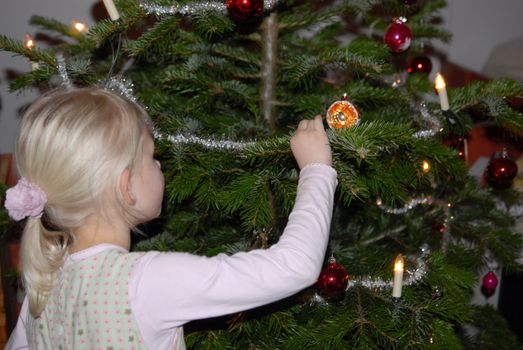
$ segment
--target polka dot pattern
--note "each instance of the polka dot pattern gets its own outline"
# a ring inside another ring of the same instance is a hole
[[[114,349],[146,349],[142,339],[129,302],[128,285],[132,269],[143,253],[128,253],[117,250],[108,250],[67,266],[60,272],[53,290],[43,313],[37,318],[28,317],[28,340],[31,348],[40,349]]]

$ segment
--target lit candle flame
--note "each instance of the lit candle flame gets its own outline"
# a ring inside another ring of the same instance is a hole
[[[80,21],[74,20],[72,22],[73,29],[74,27],[78,32],[82,33],[87,31],[88,28],[86,24]]]
[[[436,76],[435,81],[435,86],[436,90],[440,91],[441,90],[445,88],[446,88],[446,84],[444,79],[442,75],[439,72]]]
[[[428,173],[429,172],[431,167],[429,162],[427,160],[423,160],[422,165],[422,170],[424,173]]]
[[[394,271],[401,271],[401,273],[404,269],[404,260],[402,255],[400,253],[396,258],[394,265]]]
[[[33,38],[32,38],[30,34],[26,33],[24,37],[24,43],[25,47],[31,50],[35,47],[35,42]]]

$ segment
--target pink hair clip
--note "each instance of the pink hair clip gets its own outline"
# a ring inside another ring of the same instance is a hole
[[[16,185],[8,190],[7,191],[4,205],[7,210],[9,215],[13,220],[18,221],[23,219],[26,217],[39,218],[42,216],[44,207],[47,200],[46,194],[41,188],[24,178],[21,178]]]

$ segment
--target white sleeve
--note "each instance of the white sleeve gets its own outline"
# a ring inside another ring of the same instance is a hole
[[[26,319],[28,312],[28,300],[26,296],[23,302],[17,322],[16,326],[12,332],[8,341],[5,348],[7,350],[16,350],[29,349],[27,338],[26,327]]]
[[[210,258],[184,253],[170,253],[148,252],[140,259],[132,274],[129,287],[129,294],[134,312],[141,329],[147,328],[159,332],[181,326],[188,321],[227,314],[260,306],[289,296],[313,284],[320,273],[328,240],[335,188],[337,183],[335,170],[329,166],[318,164],[312,164],[303,168],[300,175],[295,205],[289,217],[288,223],[278,243],[269,248],[237,253],[231,256],[221,254]]]

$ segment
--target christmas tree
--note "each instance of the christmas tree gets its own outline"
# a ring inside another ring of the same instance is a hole
[[[62,85],[102,85],[143,103],[156,123],[158,153],[166,179],[166,194],[163,218],[142,228],[149,236],[136,238],[134,250],[188,251],[208,256],[267,247],[278,240],[294,201],[298,172],[289,148],[289,136],[299,120],[325,114],[339,180],[329,249],[319,283],[286,300],[238,314],[190,323],[186,328],[186,342],[190,349],[382,349],[490,347],[496,339],[498,347],[514,349],[520,345],[509,332],[501,339],[460,332],[462,324],[476,324],[488,331],[487,321],[497,311],[480,309],[469,304],[473,286],[481,282],[480,272],[493,260],[513,272],[522,269],[516,262],[523,242],[511,229],[510,207],[520,202],[519,194],[509,186],[515,175],[513,160],[503,155],[491,162],[488,186],[482,186],[467,174],[467,167],[452,139],[462,144],[469,130],[479,121],[494,122],[516,139],[523,129],[523,116],[510,104],[510,98],[523,95],[523,84],[504,79],[481,82],[447,92],[443,84],[437,87],[440,99],[427,75],[425,51],[433,40],[450,40],[450,34],[439,29],[432,21],[445,1],[403,0],[281,1],[273,0],[181,1],[157,0],[151,1],[122,0],[104,1],[111,18],[99,22],[85,33],[56,20],[34,16],[31,24],[64,39],[46,50],[2,36],[0,49],[23,55],[38,66],[11,82],[12,91],[34,85],[46,88]],[[486,294],[495,289],[495,276],[483,281]],[[405,63],[418,56],[407,74]],[[496,322],[495,333],[503,326]]]

